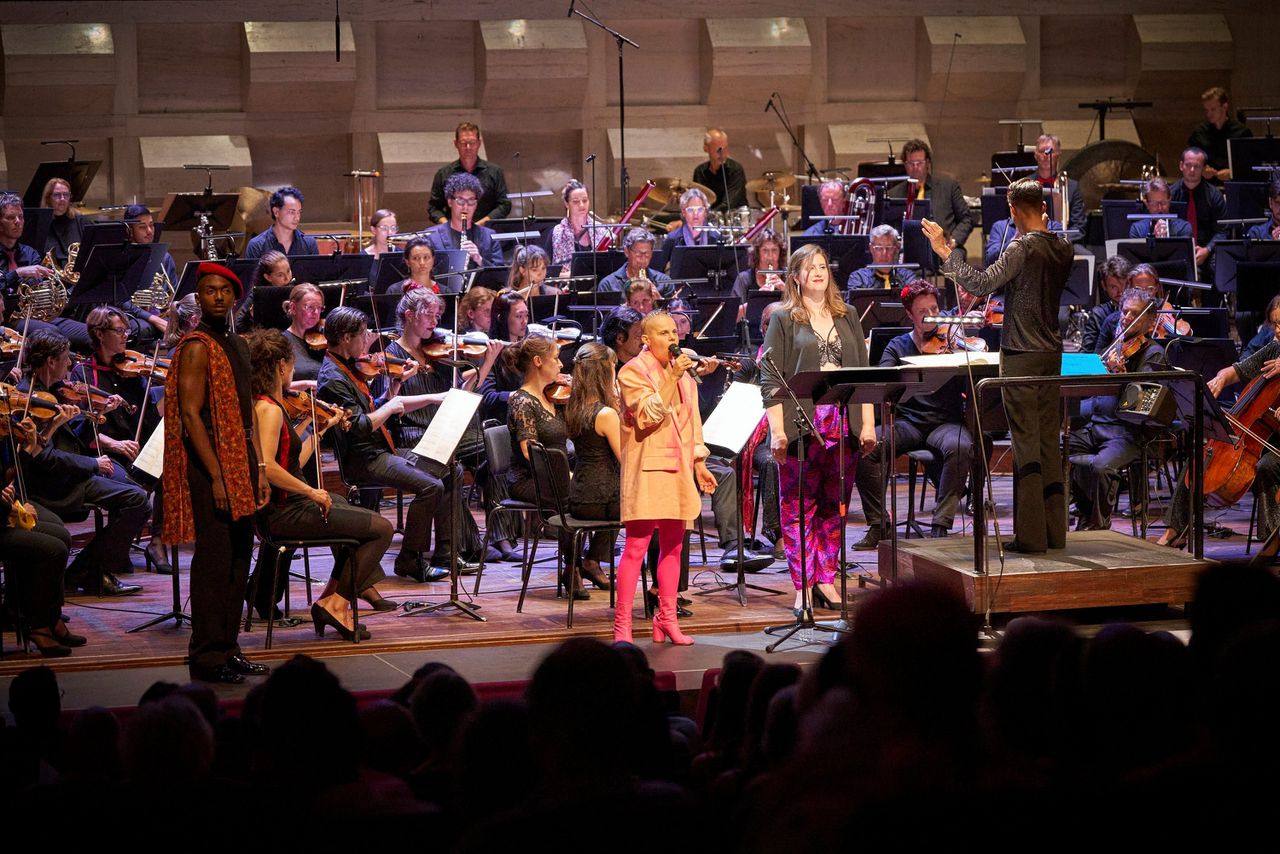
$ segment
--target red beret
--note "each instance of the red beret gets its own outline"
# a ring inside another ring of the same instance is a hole
[[[207,276],[219,276],[228,280],[235,286],[237,299],[242,298],[244,294],[243,284],[237,275],[227,267],[219,263],[208,261],[203,261],[197,267],[197,282]]]

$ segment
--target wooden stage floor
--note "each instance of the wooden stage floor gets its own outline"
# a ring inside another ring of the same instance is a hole
[[[592,590],[590,601],[576,603],[574,629],[565,629],[566,601],[555,599],[552,562],[536,564],[524,614],[514,612],[520,583],[516,564],[487,565],[481,593],[475,600],[488,621],[478,623],[451,611],[419,616],[361,613],[373,636],[358,646],[340,641],[332,632],[317,640],[310,625],[275,632],[273,650],[265,651],[263,625],[241,638],[248,655],[272,663],[303,653],[328,660],[349,687],[389,686],[427,660],[454,661],[467,668],[468,679],[501,680],[527,678],[546,650],[570,635],[610,638],[612,613],[607,592]],[[6,654],[0,661],[0,691],[14,674],[39,662],[81,680],[79,689],[68,688],[68,703],[74,692],[85,703],[136,696],[157,677],[183,681],[189,628],[168,623],[130,635],[126,630],[168,610],[172,599],[170,578],[140,572],[128,578],[145,586],[143,595],[121,598],[72,597],[65,607],[73,630],[88,636],[91,643],[63,660],[47,660],[13,652],[13,633],[4,636]],[[734,592],[692,597],[695,616],[681,622],[686,631],[709,642],[692,650],[658,649],[637,633],[639,644],[687,683],[695,684],[703,668],[714,667],[729,648],[761,649],[770,639],[760,631],[765,626],[790,622],[793,589],[783,563],[777,561],[768,570],[747,576],[749,582],[783,592],[779,597],[749,590],[746,607],[740,607]],[[1040,599],[1015,601],[1019,610],[1048,611],[1068,607],[1080,610],[1060,613],[1084,629],[1117,620],[1154,621],[1175,631],[1186,626],[1180,611],[1158,607],[1088,609],[1088,600],[1069,601],[1051,590]],[[1206,537],[1206,554],[1211,560],[1244,556],[1250,506],[1247,499],[1238,506],[1210,515],[1225,538]],[[957,517],[954,538],[942,541],[900,540],[906,550],[939,548],[971,571],[971,540],[958,538],[971,533],[967,517]],[[446,599],[447,584],[415,584],[391,575],[379,588],[395,601]],[[1004,475],[995,479],[996,512],[1004,531],[1010,531],[1010,480]],[[997,596],[1001,604],[1027,571],[1018,558],[1007,562]],[[691,580],[694,591],[713,582],[715,566],[703,567],[695,539]],[[318,593],[332,566],[327,550],[313,553],[312,572]],[[1115,548],[1146,549],[1129,536],[1129,520],[1115,517]],[[295,579],[289,587],[294,614],[306,616],[304,583]],[[867,573],[876,571],[877,553],[849,551],[848,557]],[[809,634],[810,644],[796,660],[802,663],[817,656],[829,634]],[[865,529],[855,501],[848,529],[849,543],[859,539]],[[186,607],[188,550],[181,554],[179,575]],[[383,564],[389,569],[400,544],[397,536]],[[715,564],[720,552],[708,544],[709,563]],[[900,506],[905,507],[905,483],[899,485]],[[550,557],[552,547],[544,544],[538,557]],[[1162,509],[1157,503],[1151,517],[1157,522]],[[856,583],[849,582],[852,597],[859,594]],[[804,638],[785,649],[801,649]],[[382,511],[394,520],[394,507]],[[997,631],[1006,617],[994,619]],[[818,611],[819,619],[835,615]],[[1133,601],[1153,601],[1149,595]],[[713,528],[708,508],[707,527]]]

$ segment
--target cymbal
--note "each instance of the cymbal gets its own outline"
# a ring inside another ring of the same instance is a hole
[[[660,177],[651,179],[656,186],[648,195],[643,206],[649,208],[656,208],[661,209],[673,204],[678,206],[679,198],[684,192],[690,189],[697,189],[703,192],[707,198],[709,205],[714,205],[717,199],[716,193],[710,188],[698,183],[685,179],[669,177]]]
[[[749,180],[746,184],[746,191],[756,193],[767,193],[773,190],[781,190],[795,185],[796,180],[793,175],[774,172],[767,172],[760,178]]]

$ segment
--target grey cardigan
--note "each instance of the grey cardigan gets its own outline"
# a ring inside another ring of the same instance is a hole
[[[787,381],[800,372],[820,370],[818,339],[809,323],[798,323],[792,320],[788,312],[779,310],[772,315],[764,343],[765,348],[772,348],[770,356]],[[865,339],[856,310],[848,306],[844,318],[835,318],[835,326],[841,341],[842,367],[867,367],[869,363]],[[762,396],[766,407],[782,402],[788,444],[794,443],[798,437],[794,421],[795,407],[789,397],[774,398],[773,394],[781,388],[781,384],[771,371],[761,370]],[[850,432],[855,438],[861,430],[861,406],[852,406],[849,414]],[[812,419],[814,412],[814,401],[801,398],[801,406]]]

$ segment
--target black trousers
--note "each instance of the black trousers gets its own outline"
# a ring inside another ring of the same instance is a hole
[[[10,595],[17,587],[22,591],[18,599],[21,610],[32,630],[52,627],[58,619],[63,601],[63,574],[67,564],[71,539],[69,533],[57,515],[36,504],[37,523],[30,531],[8,527],[0,528],[0,553],[5,559],[6,584],[10,585]]]
[[[119,573],[130,565],[129,551],[130,545],[145,524],[150,512],[149,498],[144,490],[129,479],[120,465],[114,463],[112,477],[95,475],[90,478],[83,495],[84,502],[98,505],[106,511],[106,521],[103,527],[76,557],[65,574],[72,578],[93,578],[104,572]]]
[[[435,530],[435,556],[449,555],[453,538],[450,523],[450,497],[443,479],[428,470],[429,461],[421,458],[409,451],[402,449],[393,454],[384,453],[367,462],[353,460],[348,467],[352,476],[361,483],[373,483],[401,489],[414,496],[406,512],[402,544],[403,552],[420,553],[426,551],[432,541],[433,525]]]
[[[1014,467],[1014,518],[1015,546],[1029,552],[1064,548],[1066,540],[1066,500],[1061,453],[1060,387],[1054,383],[1005,386],[1002,395],[1010,430]],[[1018,353],[1007,351],[1002,355],[1001,377],[1043,377],[1060,375],[1062,356],[1058,353]]]
[[[189,659],[192,666],[213,667],[225,664],[230,656],[240,653],[238,635],[253,549],[254,521],[252,514],[233,521],[229,513],[216,510],[213,498],[212,480],[195,461],[194,452],[189,448],[188,481],[195,527],[195,543],[190,572],[190,596],[192,612],[192,632],[189,644]],[[251,478],[256,477],[256,462],[250,453]]]
[[[961,423],[918,424],[907,419],[897,419],[894,423],[895,451],[900,454],[927,448],[942,456],[942,467],[931,525],[950,531],[971,465],[973,452],[973,441],[967,429]],[[873,452],[859,457],[855,479],[862,507],[868,526],[874,528],[883,526],[885,521],[883,456],[889,452],[883,426],[877,429],[881,440]]]
[[[352,562],[354,566],[356,593],[365,591],[387,577],[381,567],[381,561],[391,542],[394,527],[378,513],[351,505],[341,496],[331,493],[332,504],[326,521],[315,503],[303,497],[292,498],[283,505],[270,505],[265,514],[266,534],[283,539],[323,539],[333,537],[351,538],[361,541],[350,563],[335,563],[332,577],[336,581],[338,594],[349,598],[352,587]],[[269,580],[276,556],[261,547],[251,583],[256,610],[265,619],[271,617],[273,605],[280,601],[287,579],[292,550],[285,556],[278,573],[274,591]]]
[[[1072,497],[1079,515],[1081,528],[1104,530],[1109,528],[1118,493],[1120,473],[1140,457],[1140,449],[1129,428],[1122,425],[1102,424],[1089,424],[1071,434],[1068,444],[1068,451],[1071,457],[1087,456],[1088,462],[1073,462],[1071,469],[1071,481]]]

